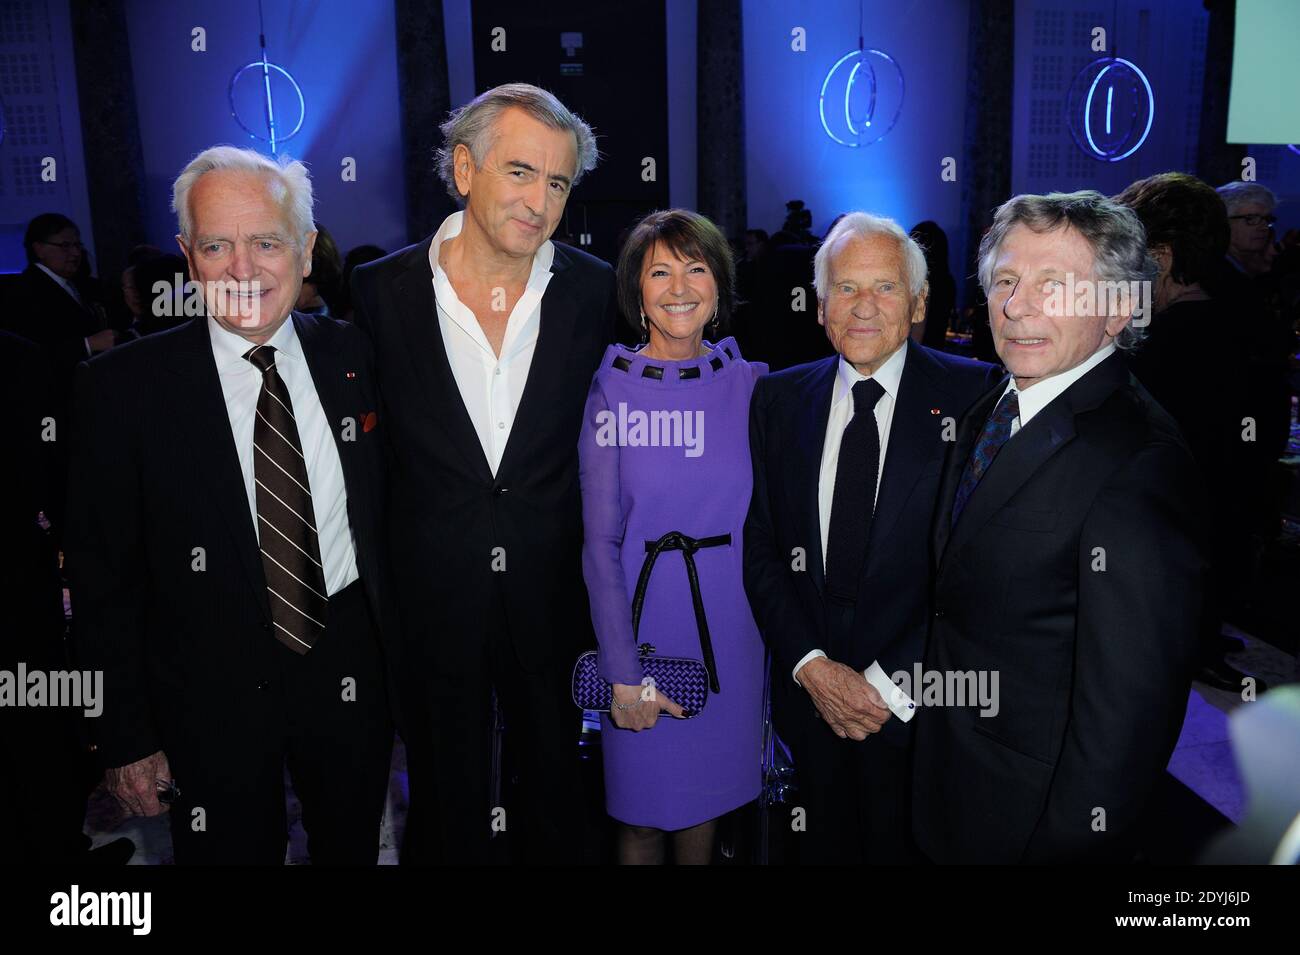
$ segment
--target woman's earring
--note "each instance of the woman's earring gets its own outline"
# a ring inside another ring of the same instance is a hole
[[[648,327],[644,311],[642,310],[640,314],[641,321],[642,337],[642,342],[648,341]]]
[[[709,325],[711,334],[716,335],[719,329],[718,318],[718,307],[715,305],[715,311]]]

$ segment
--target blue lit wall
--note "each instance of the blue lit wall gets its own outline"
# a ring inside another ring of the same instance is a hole
[[[404,244],[405,218],[393,5],[389,2],[357,3],[346,0],[268,0],[264,3],[269,57],[290,71],[301,85],[308,104],[304,128],[282,150],[307,162],[313,172],[317,218],[331,230],[342,251],[366,242],[392,249]],[[230,116],[226,88],[233,70],[259,56],[256,0],[231,0],[202,7],[145,0],[128,0],[126,6],[147,185],[147,221],[151,242],[174,249],[175,221],[168,208],[172,180],[194,154],[207,146],[220,143],[266,146],[252,142]],[[207,52],[191,51],[191,29],[200,26],[206,30]],[[344,182],[340,175],[344,156],[356,159],[356,182]],[[296,114],[286,99],[284,110]]]
[[[906,79],[906,96],[898,124],[882,141],[865,148],[848,148],[834,143],[822,128],[817,101],[825,74],[837,59],[857,47],[859,7],[857,0],[806,2],[746,0],[743,7],[749,225],[773,232],[782,225],[785,201],[802,197],[814,214],[814,231],[821,235],[837,213],[861,208],[891,216],[907,228],[924,219],[935,219],[948,233],[956,248],[961,217],[960,182],[941,181],[942,157],[961,158],[965,89],[968,4],[965,0],[865,0],[865,46],[882,48],[899,61]],[[791,51],[791,30],[797,26],[806,29],[807,52]]]

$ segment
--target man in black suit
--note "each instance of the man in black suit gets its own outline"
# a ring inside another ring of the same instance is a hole
[[[285,765],[301,803],[313,863],[374,864],[393,737],[380,641],[381,611],[388,599],[382,546],[383,464],[372,356],[367,340],[349,325],[292,313],[314,240],[310,180],[301,162],[274,162],[253,151],[223,145],[197,155],[173,187],[182,245],[209,316],[117,348],[79,368],[67,559],[73,576],[75,636],[80,666],[104,671],[104,712],[92,728],[110,791],[129,811],[152,816],[166,810],[168,787],[176,862],[281,864],[286,850]]]
[[[392,458],[390,535],[403,639],[402,730],[407,745],[411,803],[402,856],[404,863],[491,861],[493,833],[523,834],[525,858],[555,862],[578,857],[582,814],[575,757],[580,715],[569,700],[568,679],[577,650],[593,642],[580,566],[582,532],[577,471],[577,444],[589,382],[615,329],[615,288],[612,268],[581,251],[550,241],[572,187],[597,161],[592,131],[547,91],[513,83],[482,94],[444,123],[439,172],[452,195],[465,204],[431,238],[354,271],[354,320],[374,341]],[[490,792],[492,691],[504,710],[506,751],[519,773],[523,798],[507,817]]]
[[[1132,211],[1094,192],[1015,197],[1000,208],[980,250],[980,270],[997,349],[1014,378],[985,395],[963,419],[944,471],[933,545],[938,558],[926,668],[954,688],[996,676],[993,704],[977,708],[944,692],[916,716],[914,829],[919,847],[936,863],[1123,861],[1133,854],[1145,807],[1175,744],[1187,703],[1202,596],[1204,561],[1198,535],[1201,505],[1194,464],[1172,420],[1134,379],[1119,351],[1135,336],[1129,320],[1155,273],[1142,226]]]
[[[892,674],[911,674],[923,651],[930,556],[928,538],[944,451],[955,434],[956,419],[999,377],[995,367],[937,352],[909,341],[910,328],[926,318],[926,260],[916,243],[894,222],[858,212],[839,219],[816,255],[817,316],[838,356],[773,374],[758,381],[750,415],[755,488],[745,531],[745,585],[757,620],[772,651],[774,718],[793,754],[806,831],[799,844],[802,862],[899,864],[912,858],[907,815],[911,717],[906,690],[892,686]]]

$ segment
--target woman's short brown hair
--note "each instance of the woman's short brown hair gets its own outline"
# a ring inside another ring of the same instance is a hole
[[[1148,248],[1164,245],[1169,247],[1172,260],[1170,270],[1172,278],[1182,284],[1191,284],[1203,281],[1212,275],[1228,250],[1230,231],[1225,204],[1213,188],[1198,178],[1184,173],[1167,172],[1136,181],[1115,197],[1117,201],[1133,209],[1145,228]]]
[[[727,327],[736,302],[736,284],[734,258],[729,243],[714,223],[700,213],[679,209],[671,209],[650,213],[634,227],[620,253],[617,269],[617,288],[620,309],[628,322],[640,335],[642,306],[641,277],[645,256],[660,242],[682,260],[703,262],[713,275],[718,291],[717,323],[721,330]]]

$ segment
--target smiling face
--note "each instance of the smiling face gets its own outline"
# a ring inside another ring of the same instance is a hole
[[[220,169],[205,173],[194,184],[189,195],[192,238],[177,237],[195,280],[202,284],[209,314],[224,328],[256,344],[266,343],[288,316],[299,296],[302,280],[310,271],[315,232],[311,232],[302,244],[294,234],[285,204],[275,197],[269,175],[241,170]]]
[[[661,348],[654,340],[656,336],[677,343],[689,342],[699,338],[705,325],[715,318],[718,302],[718,287],[715,277],[706,263],[688,255],[684,257],[664,243],[656,242],[645,254],[640,280],[642,305],[652,345]]]
[[[1019,223],[1009,230],[996,251],[988,297],[990,322],[997,353],[1021,389],[1078,366],[1119,333],[1130,318],[1127,314],[1106,315],[1099,307],[1086,306],[1086,289],[1095,279],[1093,250],[1088,240],[1076,230],[1065,226],[1040,234]],[[1076,295],[1075,303],[1059,307],[1072,280]]]
[[[462,144],[456,147],[453,159],[457,189],[467,198],[465,215],[499,252],[512,257],[530,258],[554,232],[561,219],[576,170],[577,154],[576,136],[570,131],[550,128],[518,108],[508,108],[496,118],[490,138],[490,145],[481,165],[476,166],[469,148]]]
[[[864,375],[872,375],[907,339],[912,325],[924,321],[928,286],[915,296],[910,291],[902,250],[897,239],[888,235],[850,235],[838,239],[829,257],[829,283],[819,304],[818,318],[835,350]]]

